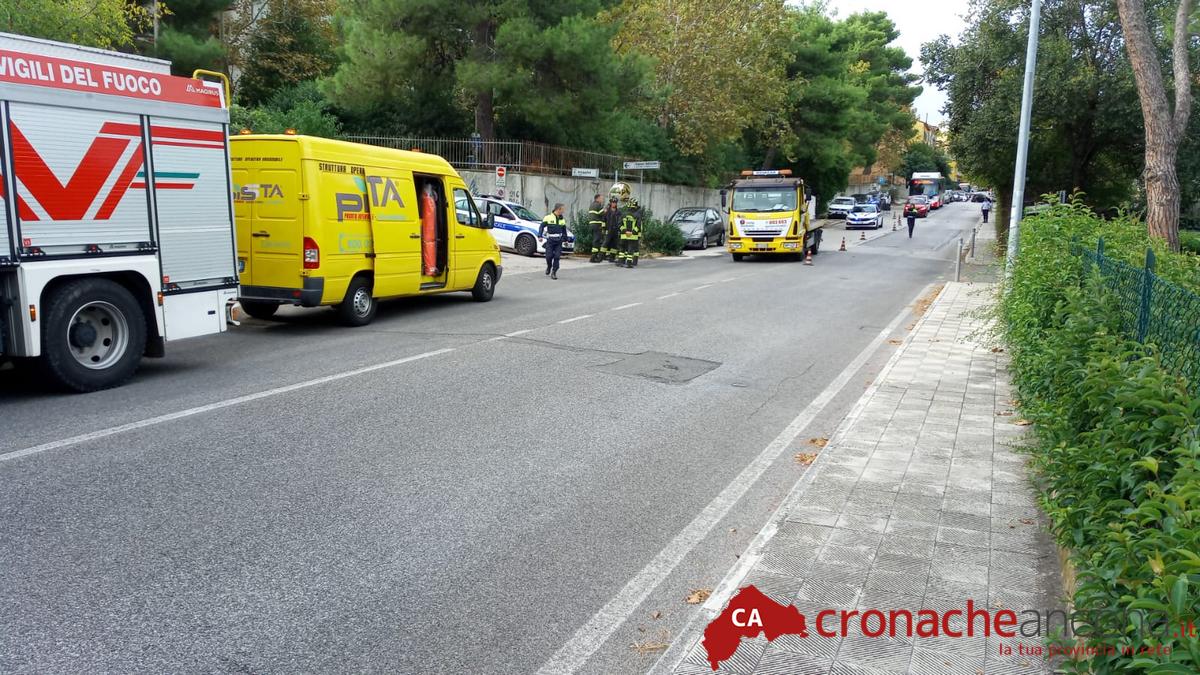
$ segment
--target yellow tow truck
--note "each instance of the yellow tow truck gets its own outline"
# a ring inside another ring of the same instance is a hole
[[[777,170],[747,170],[726,189],[721,191],[722,208],[728,211],[728,225],[727,248],[735,262],[747,255],[782,255],[803,256],[807,253],[818,254],[822,236],[821,225],[816,224],[815,213],[816,200],[802,179],[792,177],[789,169]]]

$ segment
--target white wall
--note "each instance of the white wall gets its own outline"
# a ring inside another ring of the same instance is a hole
[[[610,179],[594,179],[507,173],[505,188],[496,188],[494,172],[458,170],[474,195],[497,194],[503,189],[505,199],[523,204],[539,214],[548,213],[556,202],[565,203],[568,216],[580,211],[586,211],[592,202],[592,197],[599,192],[606,202],[614,181]],[[622,178],[630,187],[633,195],[644,208],[649,208],[656,218],[665,219],[677,209],[686,206],[720,206],[719,190],[645,182]]]

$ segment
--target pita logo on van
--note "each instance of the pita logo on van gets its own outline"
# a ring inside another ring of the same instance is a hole
[[[337,209],[337,220],[341,222],[348,220],[370,220],[370,215],[366,211],[366,200],[369,192],[370,205],[375,208],[383,208],[393,201],[403,209],[404,204],[395,181],[389,178],[377,176],[368,176],[364,178],[355,176],[354,181],[363,193],[347,193],[341,192],[335,193]]]
[[[233,199],[238,202],[255,202],[259,200],[270,200],[264,203],[276,204],[281,203],[284,197],[284,194],[279,184],[262,183],[264,184],[252,184],[240,185],[234,184]]]

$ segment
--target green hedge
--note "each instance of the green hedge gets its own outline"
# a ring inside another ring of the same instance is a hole
[[[1200,254],[1200,231],[1182,230],[1180,233],[1180,244],[1183,251],[1195,254]]]
[[[1023,222],[1019,261],[999,303],[1000,325],[1012,355],[1012,372],[1022,414],[1036,425],[1036,439],[1030,450],[1043,504],[1059,543],[1069,549],[1078,575],[1074,599],[1079,636],[1093,646],[1116,649],[1065,665],[1066,672],[1125,673],[1200,673],[1200,642],[1195,638],[1168,634],[1187,621],[1195,622],[1200,595],[1200,403],[1188,395],[1185,382],[1163,368],[1152,345],[1141,345],[1120,333],[1114,299],[1096,277],[1081,280],[1081,260],[1069,251],[1072,237],[1091,247],[1103,235],[1106,254],[1141,266],[1147,245],[1157,250],[1159,275],[1195,290],[1200,284],[1200,258],[1170,252],[1147,236],[1144,225],[1128,219],[1103,221],[1078,202],[1054,207]],[[1138,650],[1169,646],[1170,655],[1139,655]]]

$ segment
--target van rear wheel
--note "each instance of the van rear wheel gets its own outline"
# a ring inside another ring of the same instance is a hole
[[[44,373],[63,388],[79,392],[89,392],[118,386],[132,377],[145,350],[147,335],[145,315],[135,298],[124,286],[107,279],[92,278],[72,281],[53,291],[43,303],[46,313],[42,323],[42,355],[39,363]]]
[[[337,305],[337,311],[341,322],[345,325],[354,327],[367,325],[372,321],[376,313],[378,304],[372,293],[372,286],[368,279],[361,277],[355,277],[350,284],[343,301]]]
[[[250,316],[257,319],[266,320],[272,318],[276,313],[279,307],[279,303],[265,301],[239,300],[240,304],[243,310]]]

